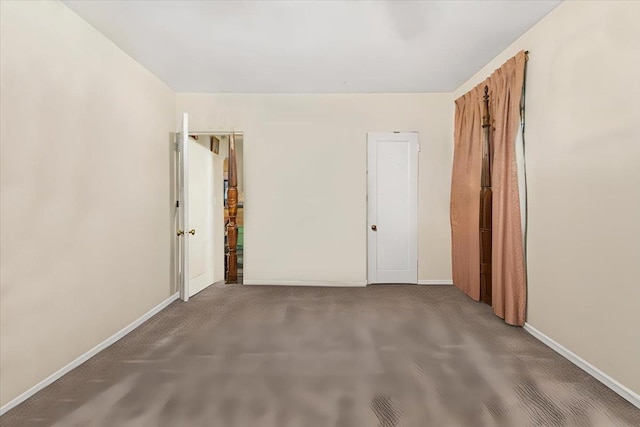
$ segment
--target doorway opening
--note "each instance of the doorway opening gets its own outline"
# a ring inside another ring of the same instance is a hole
[[[227,283],[237,283],[242,284],[243,275],[244,257],[244,174],[243,148],[244,136],[242,133],[235,133],[234,138],[234,144],[235,152],[231,154],[231,146],[230,135],[220,135],[220,155],[223,161],[224,205],[224,213],[225,235],[224,247],[226,256],[225,259],[225,270],[228,274],[224,277]],[[236,231],[235,253],[236,257],[235,280],[233,279],[232,252],[234,250],[230,237],[232,227],[231,223],[233,199],[233,190],[230,195],[229,188],[233,189],[233,176],[234,158],[235,160],[235,181],[236,194],[235,203],[236,207],[234,220]]]
[[[244,219],[243,134],[239,132],[189,132],[186,113],[183,119],[183,130],[176,134],[176,227],[176,241],[177,277],[181,298],[185,301],[214,283],[242,284],[244,262]]]
[[[215,193],[212,210],[208,216],[214,221],[212,262],[217,265],[215,279],[212,283],[223,281],[227,284],[242,284],[244,261],[244,172],[243,149],[244,136],[242,132],[189,132],[189,139],[208,147],[213,159],[213,171],[210,178]],[[190,188],[190,205],[197,205],[193,201],[193,183]],[[190,265],[192,258],[197,259],[197,255],[190,255]],[[196,213],[192,214],[190,209],[190,217],[197,217]],[[189,167],[193,170],[193,159]],[[191,277],[195,276],[192,271]]]

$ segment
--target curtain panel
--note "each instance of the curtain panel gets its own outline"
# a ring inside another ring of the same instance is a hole
[[[526,53],[521,51],[495,71],[491,76],[455,101],[454,153],[450,213],[451,218],[453,283],[474,300],[480,299],[480,264],[479,219],[482,136],[482,98],[485,85],[489,87],[489,110],[491,117],[491,129],[492,163],[491,173],[493,194],[492,243],[492,305],[494,313],[509,324],[522,326],[525,320],[526,300],[526,278],[523,235],[516,155],[516,138],[521,125],[520,105],[523,93]]]

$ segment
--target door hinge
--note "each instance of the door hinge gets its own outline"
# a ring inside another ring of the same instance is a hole
[[[179,147],[179,143],[177,142],[175,143],[174,144],[174,149],[177,153],[178,152],[180,151]]]
[[[180,207],[179,202],[180,201],[176,201],[176,208],[179,208]]]

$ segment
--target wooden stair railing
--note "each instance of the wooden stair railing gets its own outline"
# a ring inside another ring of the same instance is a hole
[[[479,223],[480,237],[480,300],[492,306],[492,198],[491,167],[491,156],[492,150],[490,138],[490,134],[491,126],[490,121],[488,88],[486,85],[484,89],[482,124],[483,133],[482,148],[482,165],[480,199],[480,219]]]
[[[229,138],[228,177],[227,203],[228,213],[228,221],[226,226],[228,247],[227,250],[227,268],[225,278],[225,282],[230,284],[237,283],[238,279],[237,262],[237,245],[238,229],[236,220],[238,201],[237,176],[236,150],[235,143],[235,138],[232,132]]]

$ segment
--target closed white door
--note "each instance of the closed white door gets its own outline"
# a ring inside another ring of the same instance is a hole
[[[208,137],[199,139],[189,138],[189,155],[188,178],[189,186],[188,209],[190,233],[187,237],[189,248],[189,275],[188,292],[190,297],[204,289],[214,282],[214,244],[213,240],[214,208],[214,155],[210,149]]]
[[[414,132],[370,132],[367,136],[368,162],[368,283],[417,283],[418,241],[418,224],[417,217],[418,195],[418,155],[419,151],[418,134]]]

